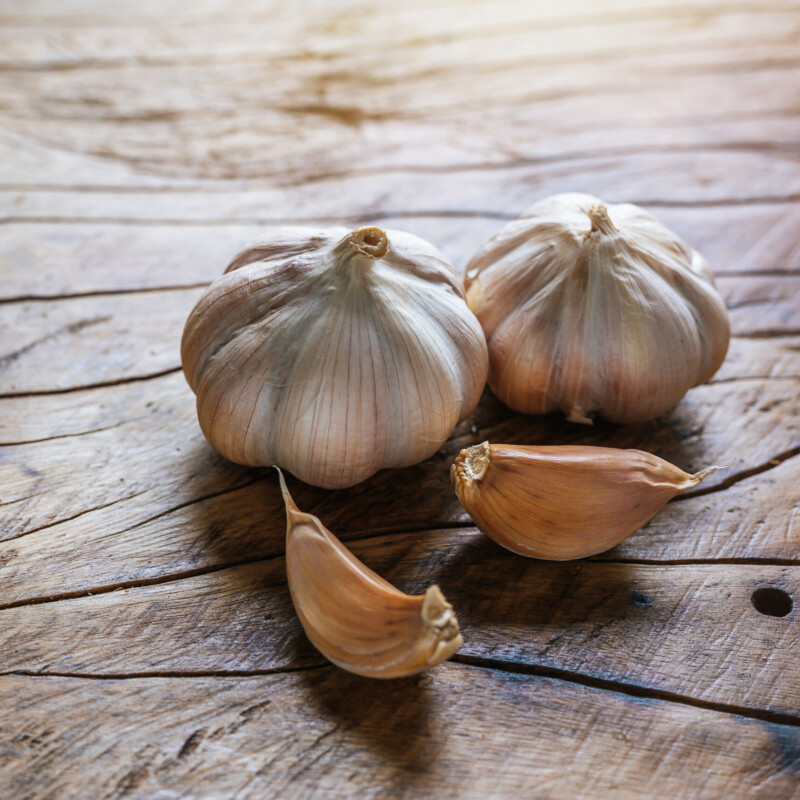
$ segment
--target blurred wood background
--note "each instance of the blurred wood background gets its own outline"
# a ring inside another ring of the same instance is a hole
[[[249,0],[145,0],[115,4],[92,0],[0,0],[0,797],[12,799],[350,797],[555,798],[800,797],[800,131],[800,4],[795,0],[562,1],[552,5],[524,0],[284,3]],[[274,473],[227,464],[204,443],[178,359],[182,323],[201,292],[248,239],[272,224],[375,223],[417,232],[442,248],[460,270],[478,244],[540,197],[572,189],[644,205],[708,257],[730,310],[735,335],[722,370],[661,419],[632,429],[512,414],[489,395],[432,460],[411,469],[382,473],[349,491],[327,492],[291,482],[297,505],[320,516],[367,564],[407,591],[438,582],[459,615],[466,642],[453,660],[421,678],[370,683],[329,666],[307,642],[293,614],[283,572],[284,517]],[[472,527],[450,488],[448,468],[459,448],[488,439],[496,442],[601,444],[646,449],[691,472],[714,463],[734,463],[673,503],[622,546],[591,560],[560,564],[526,560],[501,550]],[[753,592],[774,589],[757,610]]]

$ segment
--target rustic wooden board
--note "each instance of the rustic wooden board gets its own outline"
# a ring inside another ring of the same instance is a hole
[[[328,667],[294,674],[251,677],[144,678],[92,681],[70,678],[0,678],[2,703],[27,709],[24,716],[3,716],[0,785],[7,795],[38,800],[53,797],[86,796],[140,798],[163,796],[193,798],[201,785],[204,796],[248,798],[299,796],[306,798],[363,796],[474,798],[518,796],[596,798],[760,796],[786,800],[797,796],[797,727],[671,702],[633,697],[546,678],[447,664],[424,679],[372,682]],[[83,712],[92,708],[91,723]]]
[[[25,222],[8,223],[0,244],[0,267],[4,276],[0,300],[73,296],[80,294],[199,286],[217,278],[235,253],[270,226],[264,225],[202,225],[195,223],[147,225]],[[662,207],[652,209],[657,216],[707,257],[718,277],[739,273],[797,274],[800,270],[800,245],[795,234],[800,224],[800,211],[795,203],[776,203],[692,208]],[[436,243],[460,270],[473,252],[505,223],[494,217],[450,217],[433,215],[426,217],[364,217],[364,221],[412,232]],[[70,271],[64,270],[64,252],[70,253]]]
[[[0,797],[51,800],[177,797],[738,797],[800,798],[800,274],[799,2],[795,1],[683,0],[657,6],[634,0],[559,3],[336,0],[300,12],[292,3],[202,0],[189,5],[148,0],[112,8],[99,0],[39,0],[0,8],[0,692]],[[382,472],[358,487],[333,493],[289,481],[298,506],[319,515],[366,563],[409,592],[437,581],[456,608],[466,640],[453,662],[411,681],[369,682],[328,666],[305,638],[293,614],[283,571],[284,514],[273,471],[231,465],[212,451],[199,432],[191,393],[180,371],[179,342],[184,319],[203,289],[247,241],[276,224],[377,224],[416,232],[439,246],[461,271],[477,245],[545,194],[570,190],[641,203],[707,256],[728,306],[734,335],[724,367],[660,420],[630,428],[515,415],[487,394],[434,457],[410,469]],[[454,496],[447,471],[459,449],[489,438],[495,442],[596,444],[647,449],[692,472],[714,463],[730,465],[669,505],[618,548],[585,561],[559,564],[522,559],[502,550],[476,530]],[[795,605],[784,617],[756,610],[753,593],[771,587]]]
[[[754,590],[767,584],[795,595],[800,591],[800,573],[796,567],[709,565],[671,567],[593,562],[556,564],[517,558],[470,529],[373,538],[351,546],[363,561],[409,591],[420,591],[436,581],[457,610],[466,640],[459,654],[502,663],[544,666],[649,688],[699,700],[793,715],[800,724],[800,678],[784,669],[800,646],[800,632],[793,620],[759,614],[749,601]],[[79,675],[105,675],[192,672],[244,672],[293,668],[319,663],[321,658],[305,639],[291,607],[282,557],[170,582],[6,609],[0,612],[0,672],[24,671]],[[158,643],[169,640],[168,650]]]

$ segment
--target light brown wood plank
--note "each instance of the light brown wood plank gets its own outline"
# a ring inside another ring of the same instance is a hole
[[[762,585],[779,587],[795,598],[800,597],[800,571],[792,567],[714,565],[661,567],[597,562],[550,563],[524,559],[502,550],[477,531],[466,529],[384,537],[352,543],[352,550],[368,564],[402,587],[415,592],[435,581],[456,608],[464,635],[461,654],[574,671],[600,679],[627,682],[706,701],[786,713],[800,713],[800,674],[787,667],[800,644],[795,611],[783,619],[757,613],[749,598]],[[0,672],[25,671],[99,675],[152,672],[266,670],[309,665],[320,659],[302,634],[290,603],[282,557],[172,582],[0,610]]]
[[[185,320],[202,292],[197,289],[142,294],[80,298],[56,302],[26,301],[5,307],[0,332],[3,349],[0,353],[0,394],[23,394],[32,392],[59,391],[161,373],[180,366],[180,338]]]
[[[186,318],[202,292],[202,288],[148,293],[69,298],[53,302],[32,300],[6,305],[0,328],[0,341],[4,347],[0,354],[0,395],[9,395],[68,390],[163,373],[180,367],[180,339]],[[718,284],[721,294],[731,307],[733,335],[749,336],[794,334],[800,329],[800,275],[719,277]]]
[[[0,606],[139,582],[149,582],[282,554],[285,523],[282,504],[272,472],[245,471],[216,461],[198,478],[183,465],[176,450],[174,460],[139,477],[129,474],[115,487],[116,473],[93,475],[87,485],[98,485],[97,493],[65,486],[63,494],[73,491],[87,501],[116,489],[118,503],[0,543]],[[800,562],[800,460],[796,457],[779,464],[762,463],[763,473],[752,475],[719,492],[678,500],[665,507],[650,523],[624,543],[599,557],[605,560],[665,561],[728,558]],[[318,514],[345,542],[389,530],[401,531],[435,525],[471,524],[450,487],[448,468],[458,447],[446,446],[447,455],[407,470],[381,473],[365,485],[334,494],[292,482],[293,493],[301,508]],[[8,522],[3,537],[13,536],[14,504],[4,511]],[[645,446],[640,442],[595,438],[593,442]],[[36,519],[48,519],[42,499]],[[651,448],[665,455],[669,444]],[[50,513],[65,514],[58,505]],[[546,441],[564,441],[558,434]],[[724,479],[739,467],[722,473]],[[256,483],[235,488],[251,479]],[[791,441],[800,446],[796,432]]]
[[[0,299],[31,296],[56,297],[60,295],[194,285],[214,280],[243,245],[273,226],[253,225],[206,226],[202,224],[137,226],[123,224],[29,223],[8,224],[0,241],[0,270],[4,276]],[[800,205],[791,203],[734,207],[654,208],[655,215],[705,255],[716,272],[800,272],[800,243],[795,233],[800,225]],[[460,271],[478,247],[505,224],[503,220],[488,218],[429,217],[373,218],[369,221],[387,228],[407,230],[435,243]],[[206,202],[214,204],[213,194]]]
[[[799,368],[800,338],[792,337],[766,337],[762,338],[733,338],[725,361],[711,382],[728,381],[757,378],[796,378],[800,376]]]
[[[205,117],[200,111],[184,119],[62,119],[55,121],[36,118],[36,133],[27,131],[34,121],[13,123],[22,133],[0,132],[0,182],[28,186],[102,186],[126,189],[146,186],[222,188],[221,182],[190,177],[207,174],[244,183],[264,180],[312,180],[321,174],[366,174],[388,168],[418,171],[488,165],[497,167],[525,160],[562,163],[593,155],[608,157],[671,151],[697,153],[712,150],[796,152],[794,98],[786,90],[797,82],[798,69],[768,73],[760,79],[745,72],[728,93],[720,93],[716,76],[694,78],[691,87],[702,95],[691,104],[675,86],[650,91],[648,101],[600,96],[545,98],[532,102],[513,99],[490,115],[480,111],[464,111],[442,120],[373,119],[356,125],[336,117],[358,112],[331,105],[306,111],[302,137],[284,137],[287,127],[296,128],[296,113],[233,108]],[[197,155],[188,163],[185,150],[176,151],[165,164],[163,160],[177,138],[191,135]],[[611,105],[614,115],[599,129],[594,122],[598,115],[608,116]],[[537,129],[537,137],[520,136],[520,130]]]
[[[4,398],[0,403],[0,446],[91,432],[114,425],[123,425],[157,412],[152,408],[165,405],[169,408],[191,399],[181,378],[174,376],[165,376],[151,382],[132,382],[89,390],[78,390],[60,395]],[[748,380],[791,379],[800,377],[800,337],[792,336],[765,338],[732,338],[726,359],[711,383]]]
[[[565,444],[578,443],[639,448],[653,452],[689,471],[732,462],[729,474],[753,469],[800,445],[800,381],[741,380],[694,388],[667,416],[642,426],[619,428],[601,423],[592,428],[571,424],[555,417],[534,418],[511,413],[488,394],[471,418],[462,423],[439,454],[418,467],[380,473],[356,488],[332,494],[313,489],[308,510],[322,515],[334,530],[399,529],[411,525],[448,524],[454,507],[447,469],[460,448],[480,441]],[[7,539],[80,516],[77,530],[111,534],[203,497],[226,491],[257,479],[264,471],[243,468],[221,459],[204,441],[196,421],[193,398],[179,373],[143,396],[143,413],[131,423],[85,435],[79,448],[69,438],[1,448],[2,521],[0,537]],[[706,489],[726,481],[724,471],[706,478]],[[342,524],[340,514],[346,519],[357,509],[359,522]],[[738,419],[737,428],[731,429],[730,419]],[[397,485],[405,487],[405,493],[396,492]]]
[[[11,25],[40,24],[64,24],[65,20],[76,26],[107,25],[112,27],[134,23],[149,22],[153,16],[165,12],[164,5],[156,0],[145,0],[135,6],[126,7],[118,13],[111,12],[101,0],[39,0],[34,6],[26,6],[0,18],[3,23]],[[567,0],[556,7],[536,7],[535,14],[544,21],[574,17],[575,24],[592,24],[605,18],[668,16],[681,12],[701,18],[722,9],[753,8],[754,4],[745,0],[677,0],[671,4],[642,7],[638,0],[609,0],[602,9],[588,15],[584,0]],[[180,27],[214,24],[230,25],[259,20],[269,22],[291,16],[286,6],[273,2],[266,2],[255,8],[246,0],[200,0],[193,6],[174,5],[166,9],[169,18]],[[432,2],[412,1],[392,13],[392,19],[421,22],[430,14],[445,15],[457,25],[457,16],[452,11],[476,6],[475,0],[466,3],[462,0],[436,0]],[[361,11],[374,9],[374,5],[364,0],[343,0],[327,11],[331,18],[328,24],[330,33],[338,32],[343,20]],[[796,0],[760,0],[754,7],[768,10],[797,8]],[[498,8],[514,7],[512,2],[497,3]],[[324,18],[312,18],[310,22],[324,25]]]
[[[3,707],[21,712],[5,715],[1,724],[6,745],[0,786],[5,794],[31,800],[91,794],[95,798],[143,798],[166,794],[176,798],[207,796],[247,798],[342,798],[368,794],[379,785],[382,797],[409,799],[424,796],[471,798],[510,797],[530,793],[543,798],[652,797],[739,798],[761,796],[782,800],[796,797],[797,729],[673,703],[643,700],[541,677],[516,675],[445,664],[422,681],[372,682],[329,668],[302,673],[247,678],[147,679],[100,681],[14,677],[0,678]]]
[[[791,560],[800,563],[800,459],[795,456],[756,475],[751,476],[722,491],[672,502],[647,525],[624,543],[598,558],[607,559],[647,559],[651,560],[690,559],[709,560],[739,558]]]
[[[571,17],[563,14],[547,20],[546,9],[529,4],[495,2],[490,13],[479,5],[460,5],[458,15],[445,8],[381,7],[374,4],[349,15],[349,25],[341,27],[336,38],[321,34],[319,21],[307,15],[273,12],[257,21],[244,22],[235,14],[213,26],[196,26],[184,30],[181,37],[172,37],[167,30],[142,24],[133,30],[110,27],[49,25],[45,18],[35,26],[0,26],[3,68],[112,68],[124,63],[165,65],[220,59],[246,61],[258,57],[304,57],[309,60],[333,53],[339,56],[350,54],[354,43],[375,52],[388,46],[406,50],[414,58],[424,46],[438,45],[437,54],[450,56],[477,40],[496,48],[524,35],[538,45],[534,53],[555,60],[570,54],[585,57],[592,47],[606,45],[609,56],[619,55],[618,46],[670,41],[687,46],[716,44],[747,27],[754,36],[749,46],[786,34],[785,23],[793,21],[798,9],[786,4],[744,5],[719,4],[701,11],[697,5],[660,7],[643,14],[641,6],[622,15],[606,7]],[[379,25],[380,17],[390,21],[392,25]]]
[[[763,277],[737,276],[718,278],[717,284],[729,310],[732,329],[736,335],[745,336],[765,335],[777,331],[800,331],[800,276]]]
[[[732,202],[755,202],[765,197],[776,201],[793,200],[800,192],[800,164],[790,158],[767,153],[736,153],[718,152],[692,156],[665,153],[576,160],[567,164],[460,170],[446,173],[396,174],[382,182],[374,175],[324,179],[276,189],[216,192],[213,197],[193,192],[54,192],[50,191],[0,192],[6,221],[37,221],[188,222],[216,224],[231,222],[252,224],[305,220],[404,216],[501,214],[514,217],[538,198],[563,191],[577,189],[600,196],[608,202],[635,202],[643,205]]]

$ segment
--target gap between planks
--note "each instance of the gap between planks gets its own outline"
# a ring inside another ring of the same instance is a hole
[[[196,290],[206,288],[210,285],[211,281],[173,285],[136,287],[113,289],[91,290],[69,294],[47,295],[24,295],[4,297],[0,297],[0,305],[5,305],[19,303],[68,301],[78,299],[106,297],[125,295],[133,295]],[[779,269],[763,270],[742,270],[738,271],[724,270],[714,270],[714,277],[735,278],[745,277],[764,278],[791,278],[800,276],[800,268],[788,268],[784,270]],[[740,306],[728,306],[728,310]],[[771,376],[756,376],[766,379]],[[739,378],[723,380],[739,380]]]
[[[705,496],[723,491],[749,478],[769,471],[779,466],[786,461],[800,454],[800,446],[778,454],[759,465],[735,473],[719,484],[708,488],[673,498],[671,502],[677,502],[700,496]],[[209,494],[187,501],[177,506],[166,509],[151,517],[141,521],[130,527],[116,532],[119,535],[190,506],[252,486],[266,479],[267,475],[262,475],[249,481],[222,491]],[[461,524],[454,523],[438,529],[428,527],[392,529],[388,528],[354,537],[349,541],[357,541],[374,537],[432,530],[445,530],[455,528],[472,527],[470,522]],[[145,492],[144,490],[133,495],[113,501],[107,505],[85,510],[72,517],[57,520],[22,533],[7,541],[15,541],[24,537],[69,521],[109,506],[127,501]],[[208,572],[239,565],[239,562],[209,569]],[[22,502],[29,498],[21,498],[5,505]],[[773,562],[765,561],[757,561],[757,563],[771,563],[780,564],[781,559]],[[255,561],[269,560],[261,558]],[[703,559],[698,563],[706,563]],[[715,563],[712,559],[707,563]]]
[[[783,712],[775,712],[764,709],[701,700],[688,696],[638,684],[593,677],[580,672],[532,664],[525,664],[476,656],[462,655],[456,653],[449,661],[467,668],[533,676],[562,682],[626,696],[677,704],[790,727],[800,727],[800,716]],[[282,667],[266,670],[233,670],[229,671],[211,670],[114,673],[100,675],[91,673],[43,672],[20,670],[0,673],[0,677],[59,678],[100,681],[167,679],[178,679],[185,680],[215,678],[232,679],[287,674],[336,668],[325,662],[316,664],[294,667]]]
[[[272,226],[295,225],[324,225],[359,224],[373,220],[377,216],[383,218],[476,219],[495,219],[506,222],[517,219],[519,215],[483,209],[472,210],[458,209],[422,209],[407,210],[381,209],[372,214],[345,215],[334,217],[327,216],[302,218],[258,217],[223,217],[186,219],[176,218],[89,217],[49,216],[5,216],[0,219],[0,224],[58,224],[156,226],[238,226],[255,225]],[[744,207],[752,205],[779,205],[800,203],[800,194],[790,194],[726,199],[720,198],[709,200],[661,200],[650,198],[633,198],[625,201],[637,205],[654,208],[695,208]],[[147,189],[138,192],[146,195]]]
[[[0,605],[0,612],[16,608],[40,605],[109,594],[119,591],[156,586],[208,575],[244,566],[267,563],[285,557],[282,551],[265,556],[222,563],[176,573],[171,573],[152,578],[126,581],[63,593],[19,600]],[[659,567],[667,569],[677,566],[705,566],[714,567],[722,565],[800,567],[800,561],[776,558],[734,557],[714,559],[679,559],[665,560],[622,558],[604,558],[596,556],[580,560],[575,563],[584,562],[607,564],[627,564],[637,566]],[[451,523],[446,527],[435,529],[429,527],[405,528],[401,531],[384,531],[348,537],[346,545],[384,537],[425,532],[436,533],[476,528],[470,520],[462,524]]]
[[[0,401],[10,399],[68,394],[152,380],[171,375],[181,371],[183,367],[179,364],[157,372],[89,384],[84,384],[61,389],[43,389],[15,392],[8,392],[0,394]],[[767,330],[732,335],[730,339],[765,339],[795,337],[800,336],[800,329],[765,329]],[[767,376],[753,378],[753,380],[793,380],[792,376]],[[710,381],[708,385],[717,383],[747,380],[748,378],[740,377],[723,381]]]

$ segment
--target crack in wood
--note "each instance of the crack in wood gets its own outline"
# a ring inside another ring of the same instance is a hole
[[[181,366],[179,365],[161,371],[149,374],[134,376],[61,389],[39,390],[6,393],[0,394],[0,400],[31,397],[67,394],[83,391],[98,389],[157,379],[166,376],[174,374],[181,371]]]
[[[111,425],[94,429],[65,434],[57,435],[35,439],[16,441],[0,441],[0,448],[16,446],[23,446],[54,441],[67,438],[79,437],[104,431],[111,430],[139,419],[131,417]],[[28,499],[28,496],[15,502]]]
[[[748,478],[771,470],[779,466],[787,460],[800,454],[800,445],[778,454],[762,464],[736,473],[726,478],[717,485],[701,488],[691,492],[685,492],[673,498],[671,502],[681,502],[700,496],[704,496],[723,491]]]
[[[715,711],[770,723],[800,728],[800,714],[781,712],[704,700],[652,687],[611,679],[601,678],[583,673],[544,665],[526,664],[499,659],[456,653],[449,661],[469,666],[516,674],[555,679],[638,698],[676,703],[706,710]]]
[[[0,305],[15,304],[13,303],[52,302],[89,298],[96,298],[123,295],[142,294],[195,290],[208,287],[209,281],[198,283],[190,283],[178,285],[148,286],[117,289],[110,289],[92,290],[68,294],[54,295],[26,295],[11,297],[0,297]]]
[[[14,670],[0,673],[1,677],[60,678],[103,681],[152,679],[172,679],[177,678],[184,679],[225,678],[248,678],[317,670],[324,668],[333,668],[329,662],[321,660],[317,663],[306,665],[277,667],[266,669],[244,670],[219,670],[151,671],[108,673],[99,674],[91,673],[52,671]]]
[[[222,217],[189,219],[171,218],[83,217],[37,216],[7,216],[0,219],[0,224],[73,224],[151,226],[231,226],[260,225],[267,226],[360,224],[377,218],[474,219],[493,219],[508,221],[517,219],[519,215],[483,209],[470,210],[456,209],[422,209],[413,210],[379,209],[367,214],[344,215],[335,217],[323,216],[314,216],[306,218],[290,217]],[[709,208],[760,205],[789,204],[800,202],[800,193],[777,196],[758,196],[735,198],[719,198],[708,200],[661,200],[654,198],[630,198],[625,201],[642,206],[656,208]],[[608,202],[617,202],[612,196]]]
[[[705,700],[640,684],[599,677],[575,671],[535,664],[529,664],[458,653],[451,657],[450,662],[467,668],[546,678],[641,699],[673,703],[794,728],[800,727],[800,715],[748,706],[742,706]],[[234,679],[336,669],[325,660],[310,665],[288,666],[257,670],[207,670],[127,672],[101,674],[70,672],[17,670],[0,673],[1,677],[23,677],[35,679],[50,679],[54,678],[101,681],[168,679],[184,680],[214,678]]]

